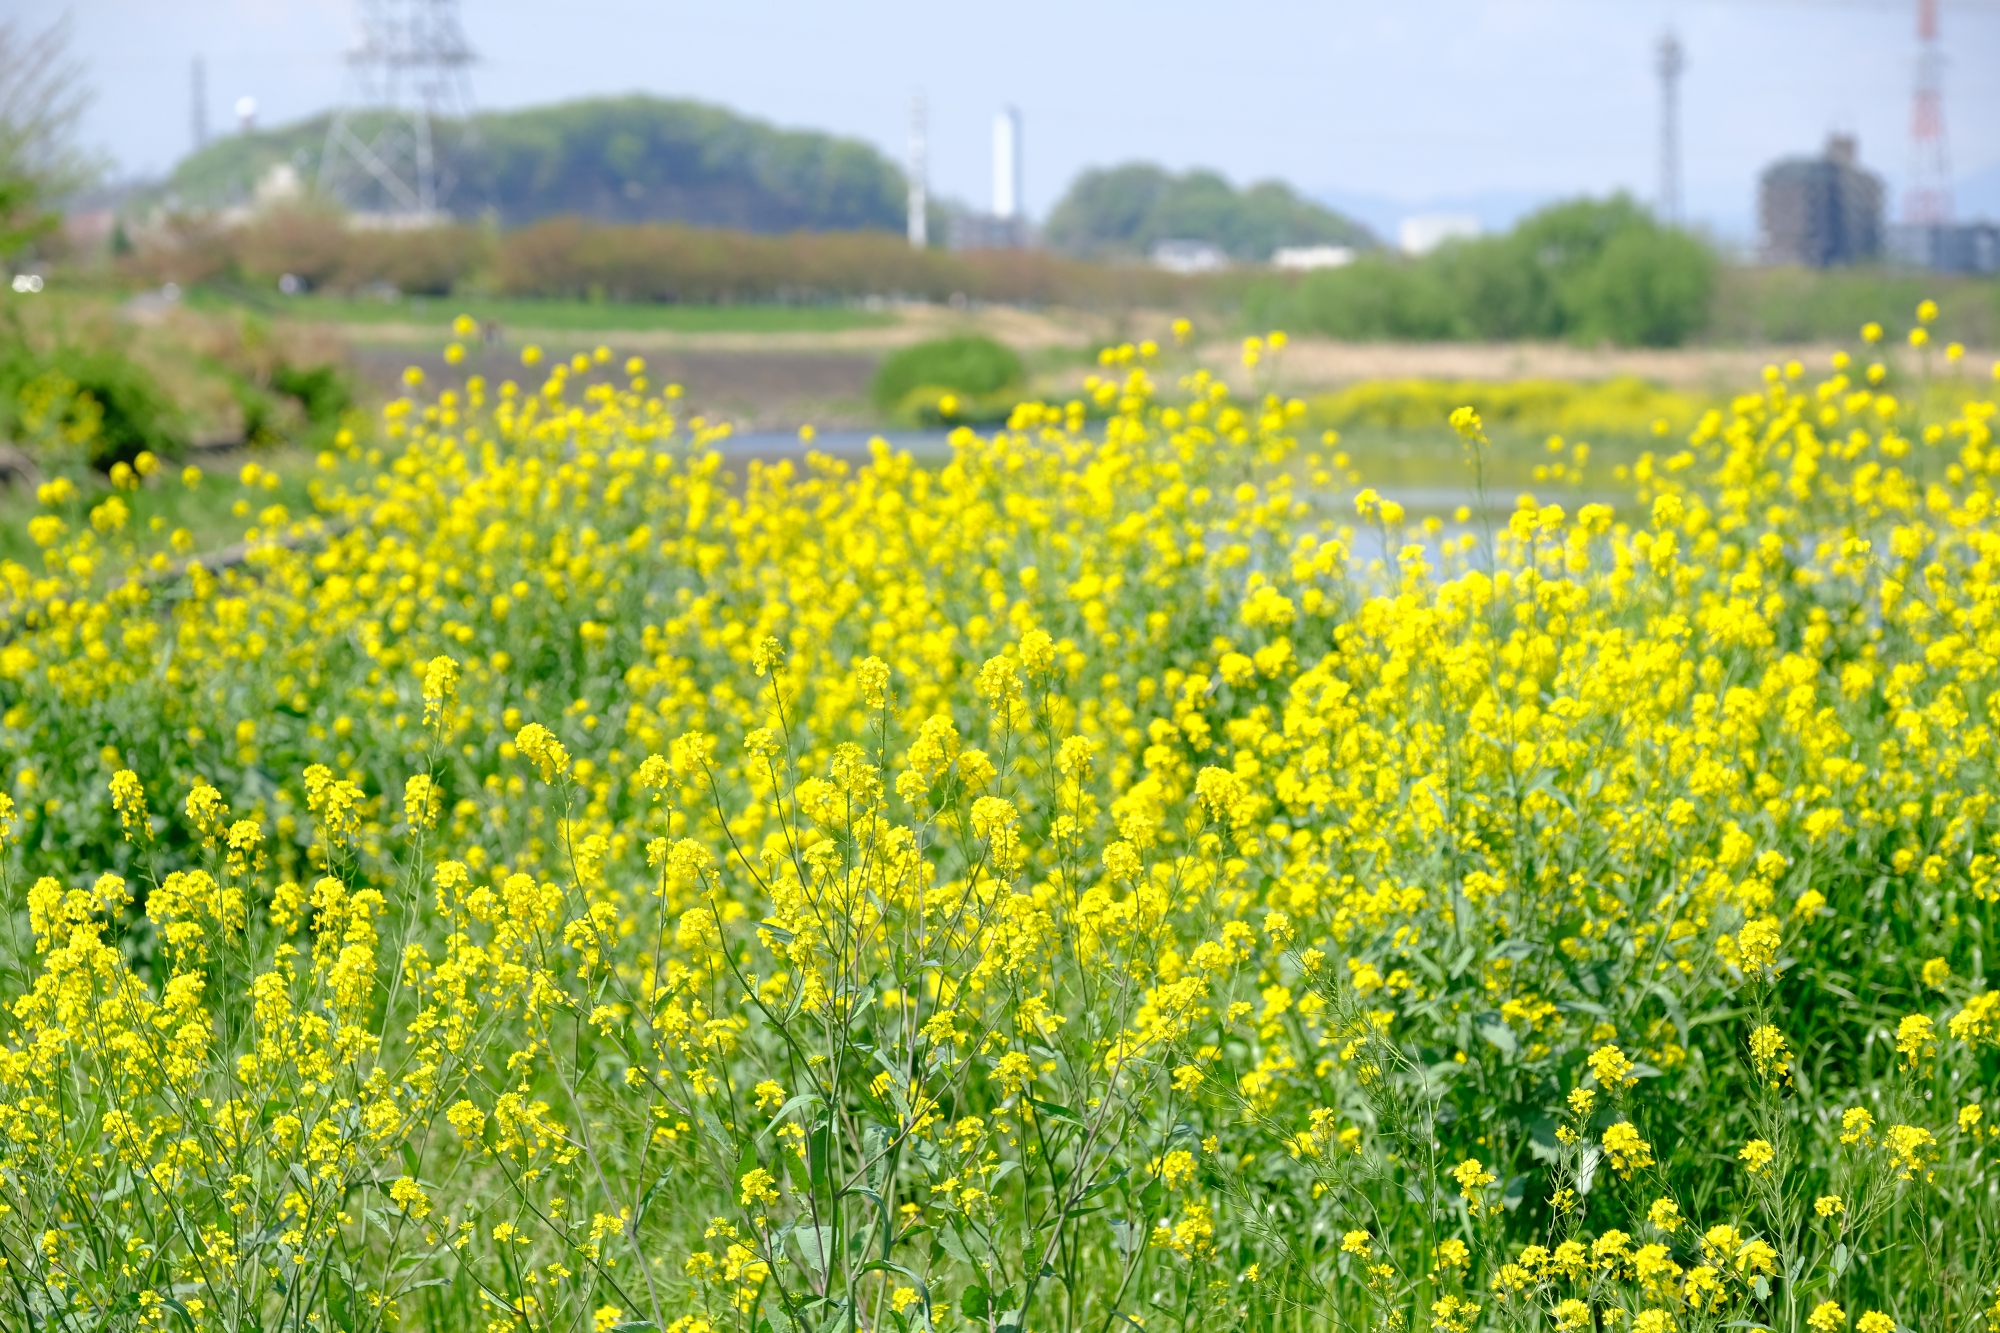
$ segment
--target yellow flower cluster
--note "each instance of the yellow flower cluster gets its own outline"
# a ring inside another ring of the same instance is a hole
[[[604,349],[553,362],[540,384],[466,385],[388,404],[376,446],[344,438],[299,516],[270,504],[226,560],[145,547],[124,501],[51,493],[33,531],[41,566],[0,563],[0,885],[21,917],[0,1038],[0,1325],[27,1327],[665,1329],[1221,1326],[1691,1328],[1771,1321],[1780,1296],[1820,1333],[1861,1307],[1864,1333],[1979,1300],[1997,1255],[1931,1254],[1980,1234],[1980,1095],[2000,1033],[1983,932],[2000,887],[1993,843],[2000,593],[1992,403],[1927,420],[1892,367],[1784,368],[1625,471],[1629,502],[1586,489],[1492,503],[1478,414],[1452,415],[1471,457],[1464,519],[1414,519],[1393,495],[1330,503],[1337,465],[1294,438],[1305,407],[1194,373],[1163,389],[1141,350],[1073,402],[1028,405],[933,468],[877,444],[868,460],[732,461],[727,436]]]

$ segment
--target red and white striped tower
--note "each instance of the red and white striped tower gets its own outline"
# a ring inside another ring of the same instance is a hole
[[[1905,221],[1914,224],[1942,224],[1951,222],[1953,211],[1942,98],[1943,57],[1939,41],[1938,0],[1917,0],[1918,50],[1911,128],[1912,146],[1911,172],[1904,204]]]

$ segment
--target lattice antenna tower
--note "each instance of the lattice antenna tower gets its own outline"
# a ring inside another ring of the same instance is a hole
[[[1685,51],[1675,32],[1668,28],[1657,43],[1655,69],[1660,81],[1661,98],[1659,211],[1661,220],[1669,226],[1678,226],[1682,219],[1682,189],[1679,122],[1679,80],[1685,68]]]
[[[357,208],[373,194],[386,206],[381,211],[421,221],[436,216],[449,199],[455,180],[451,154],[439,150],[440,125],[458,124],[469,139],[471,98],[468,69],[475,58],[460,26],[457,0],[355,0],[362,40],[347,56],[354,99],[332,117],[317,182],[321,193]]]
[[[1912,161],[1910,183],[1905,198],[1905,221],[1914,224],[1946,224],[1952,220],[1953,209],[1943,109],[1943,56],[1939,37],[1938,0],[1917,0],[1918,49],[1911,124]]]

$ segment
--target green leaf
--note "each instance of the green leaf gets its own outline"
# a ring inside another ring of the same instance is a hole
[[[670,1170],[663,1173],[647,1188],[634,1212],[632,1228],[635,1235],[639,1226],[644,1220],[651,1204],[655,1197],[675,1173]]]
[[[974,1320],[985,1320],[989,1309],[989,1294],[985,1286],[976,1284],[969,1287],[962,1293],[959,1304],[959,1311],[964,1317]]]
[[[1506,1023],[1492,1023],[1478,1027],[1480,1036],[1510,1058],[1518,1051],[1518,1037]]]
[[[978,1269],[979,1265],[955,1224],[939,1228],[938,1240],[948,1255],[971,1268]]]
[[[825,1273],[830,1265],[837,1236],[833,1227],[797,1225],[791,1228],[791,1235],[806,1264],[816,1272]]]
[[[1030,1097],[1029,1099],[1036,1108],[1049,1117],[1082,1127],[1083,1121],[1075,1112],[1066,1107],[1038,1098]]]
[[[796,1094],[785,1102],[772,1118],[766,1129],[759,1137],[767,1137],[777,1126],[802,1107],[817,1103],[819,1099],[817,1093],[808,1091]]]

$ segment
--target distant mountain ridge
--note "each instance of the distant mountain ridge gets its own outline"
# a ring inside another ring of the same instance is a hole
[[[437,126],[440,155],[450,186],[442,206],[460,217],[494,216],[510,227],[572,212],[609,222],[672,222],[755,231],[902,229],[906,188],[901,170],[864,141],[810,131],[788,130],[699,101],[630,95],[476,114],[467,122]],[[221,138],[178,164],[163,187],[165,201],[183,207],[221,207],[246,201],[275,165],[289,164],[309,188],[317,177],[332,114],[327,113],[290,125]],[[360,208],[385,208],[387,199],[365,194],[353,202]],[[361,117],[357,132],[365,139],[371,126]]]

